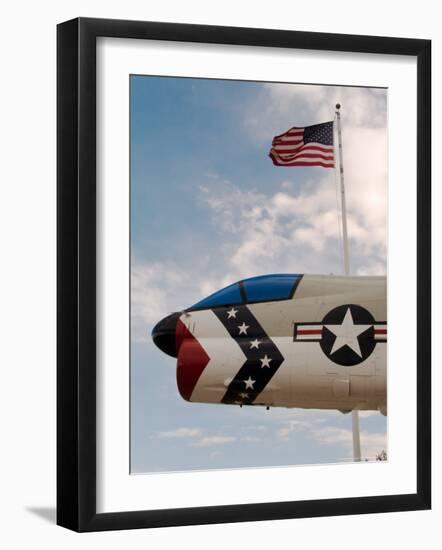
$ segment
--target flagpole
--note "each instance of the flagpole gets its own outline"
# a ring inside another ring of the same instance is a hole
[[[341,106],[338,102],[336,105],[336,116],[338,140],[339,166],[341,202],[341,210],[343,245],[344,273],[347,277],[350,273],[349,258],[349,250],[347,224],[346,201],[344,181],[343,156],[342,144],[340,110]],[[359,415],[358,410],[354,409],[352,412],[352,425],[353,447],[353,455],[354,461],[361,461],[360,433],[359,424]]]

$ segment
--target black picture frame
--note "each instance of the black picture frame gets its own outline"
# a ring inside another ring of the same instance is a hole
[[[431,117],[431,40],[331,34],[293,31],[83,18],[58,24],[57,33],[57,182],[57,448],[57,524],[78,532],[201,524],[418,510],[430,509],[431,504],[431,426],[430,285]],[[417,61],[417,355],[417,493],[366,497],[216,506],[108,513],[96,513],[96,239],[96,37],[109,37],[318,50],[344,52],[390,54],[415,57]]]

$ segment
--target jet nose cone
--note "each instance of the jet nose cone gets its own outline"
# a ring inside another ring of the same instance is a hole
[[[156,324],[152,331],[152,338],[156,346],[165,353],[173,357],[177,357],[176,340],[176,327],[179,316],[180,318],[180,313],[176,312],[166,317]]]

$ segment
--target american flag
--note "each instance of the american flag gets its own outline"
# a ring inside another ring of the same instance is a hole
[[[323,123],[304,127],[293,127],[283,134],[274,137],[269,154],[275,166],[321,166],[327,168],[334,168],[333,121]]]

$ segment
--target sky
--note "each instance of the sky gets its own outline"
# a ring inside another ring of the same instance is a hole
[[[150,338],[152,327],[167,314],[184,309],[218,289],[243,278],[270,273],[342,273],[343,262],[336,175],[332,168],[274,167],[268,155],[272,138],[293,126],[303,126],[333,120],[336,102],[341,104],[342,130],[351,274],[386,275],[387,149],[387,90],[382,89],[164,77],[130,76],[131,246],[131,473],[139,473],[333,463],[349,461],[352,456],[351,416],[335,411],[250,407],[185,402],[179,395],[175,379],[176,360],[157,349]],[[383,449],[387,449],[387,419],[377,412],[360,412],[362,457],[372,459]]]

